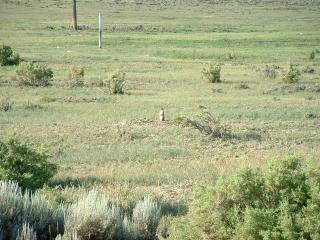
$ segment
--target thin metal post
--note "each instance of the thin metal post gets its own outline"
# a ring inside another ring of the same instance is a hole
[[[102,48],[102,33],[103,29],[102,16],[100,12],[99,13],[99,48]]]

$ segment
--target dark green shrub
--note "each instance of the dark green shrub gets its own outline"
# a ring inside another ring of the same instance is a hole
[[[44,65],[31,62],[23,62],[23,63],[19,65],[18,69],[16,71],[16,78],[18,82],[19,85],[34,86],[46,86],[50,85],[50,81],[51,81],[53,77],[53,73],[52,70]]]
[[[69,70],[68,75],[68,85],[72,87],[80,87],[84,86],[84,68],[81,68],[76,66],[72,66]]]
[[[277,159],[270,162],[268,169],[264,170],[257,168],[244,168],[229,176],[222,176],[214,187],[200,187],[195,193],[195,199],[192,209],[187,218],[190,223],[187,227],[191,229],[186,239],[215,239],[219,240],[238,239],[253,239],[258,240],[271,239],[275,240],[298,239],[318,239],[320,235],[320,167],[309,169],[302,166],[300,159],[293,157],[282,159]]]
[[[3,66],[14,65],[18,65],[21,60],[19,56],[19,54],[13,52],[13,51],[10,46],[3,45],[0,49],[0,65]]]
[[[110,74],[109,79],[108,77],[107,85],[109,89],[110,93],[115,94],[123,94],[124,92],[124,86],[126,82],[125,79],[125,73],[119,70],[116,71]]]
[[[309,57],[310,60],[314,60],[316,55],[316,52],[314,51],[312,51],[309,56]]]
[[[299,70],[295,68],[291,65],[290,64],[289,71],[283,75],[282,79],[284,83],[297,83],[299,80],[299,78],[301,74]]]
[[[210,64],[207,68],[203,68],[202,73],[202,77],[207,80],[211,83],[217,83],[221,82],[220,74],[221,72],[221,66],[219,64],[213,65],[215,64]]]
[[[57,169],[56,165],[52,164],[47,161],[48,156],[35,150],[30,148],[26,145],[18,142],[18,141],[11,139],[6,142],[0,141],[0,167],[1,179],[4,179],[17,181],[20,186],[25,189],[29,189],[34,190],[41,187],[56,173]]]

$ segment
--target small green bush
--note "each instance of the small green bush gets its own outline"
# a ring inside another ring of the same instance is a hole
[[[290,64],[289,70],[282,78],[283,82],[286,83],[297,83],[299,80],[299,78],[301,74],[299,70],[295,68],[291,65]]]
[[[19,64],[21,60],[19,56],[19,54],[13,52],[12,48],[9,46],[3,45],[0,49],[0,65],[3,66],[13,65],[17,65]]]
[[[195,200],[190,213],[187,217],[189,224],[183,228],[189,228],[187,239],[214,239],[221,240],[236,239],[275,240],[298,239],[320,239],[320,180],[320,167],[303,167],[300,159],[295,157],[291,157],[283,159],[277,159],[270,161],[267,169],[245,167],[241,169],[231,176],[221,176],[215,186],[211,187],[200,187],[195,193]]]
[[[312,60],[314,60],[316,55],[316,51],[311,51],[310,56],[309,54],[309,59]]]
[[[125,73],[119,70],[116,71],[110,74],[109,79],[108,77],[107,85],[109,89],[110,93],[115,94],[123,94],[124,92],[124,86],[126,82],[125,77]]]
[[[0,179],[4,179],[17,181],[23,189],[29,189],[34,190],[41,187],[56,173],[57,169],[56,165],[52,164],[47,161],[48,156],[33,149],[24,144],[20,143],[15,140],[11,139],[5,142],[0,140]]]
[[[217,83],[221,82],[220,74],[221,72],[221,66],[219,64],[213,65],[215,64],[210,64],[207,68],[203,68],[202,73],[202,77],[207,80],[211,83]]]
[[[53,73],[52,70],[44,65],[31,62],[23,62],[23,63],[19,65],[18,69],[16,71],[16,78],[18,82],[19,85],[34,86],[46,86],[50,85],[50,81],[51,81],[53,77]]]
[[[84,86],[84,77],[85,71],[84,73],[84,68],[80,67],[82,68],[76,66],[72,66],[69,70],[68,75],[68,85],[72,87],[80,87]]]

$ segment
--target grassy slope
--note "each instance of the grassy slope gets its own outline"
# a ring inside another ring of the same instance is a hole
[[[52,155],[52,161],[57,162],[61,167],[53,183],[89,185],[96,181],[115,196],[125,199],[133,193],[148,192],[174,199],[186,197],[193,183],[214,181],[219,171],[230,171],[241,164],[262,164],[272,155],[298,154],[310,159],[319,159],[320,132],[319,119],[304,119],[304,113],[311,112],[320,115],[320,100],[319,93],[304,91],[289,93],[276,92],[263,95],[263,91],[281,86],[280,76],[274,80],[263,79],[259,70],[266,64],[276,64],[285,68],[290,60],[302,67],[309,65],[316,69],[316,74],[303,74],[301,83],[310,86],[319,83],[320,55],[313,61],[307,60],[311,51],[320,47],[320,32],[319,5],[289,5],[278,3],[254,4],[235,3],[211,4],[194,2],[152,4],[147,2],[142,4],[86,1],[79,1],[79,22],[90,25],[90,29],[76,32],[69,29],[71,13],[71,7],[67,1],[24,1],[17,4],[0,1],[0,43],[9,44],[27,60],[34,60],[46,63],[55,71],[55,86],[47,88],[20,88],[9,85],[10,77],[14,75],[15,67],[0,67],[0,93],[9,95],[14,103],[13,111],[0,113],[0,136],[15,135],[48,149]],[[164,106],[168,120],[181,116],[196,117],[201,104],[223,119],[242,139],[226,141],[209,141],[194,130],[177,126],[171,123],[159,124],[157,120],[159,108]],[[66,78],[68,67],[74,64],[85,67],[87,82],[104,79],[111,70],[122,68],[127,73],[129,94],[121,96],[111,96],[98,87],[70,88],[56,86]],[[222,76],[224,83],[212,85],[201,79],[201,68],[209,61],[223,63]],[[105,47],[98,50],[96,27],[98,10],[104,15],[106,30],[104,36]],[[41,109],[30,110],[24,107],[27,101],[43,106]],[[236,88],[240,81],[246,81],[251,89],[245,90]],[[55,102],[45,103],[44,97],[56,98]],[[221,88],[223,93],[212,93],[211,88]],[[230,54],[234,55],[235,59],[228,59]]]

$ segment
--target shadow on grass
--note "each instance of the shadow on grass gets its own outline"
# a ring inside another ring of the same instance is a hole
[[[51,187],[58,187],[62,188],[73,187],[89,187],[93,186],[97,184],[104,184],[108,183],[106,181],[94,176],[87,176],[89,177],[77,178],[72,178],[68,177],[61,179],[54,179],[49,181],[48,186]]]

